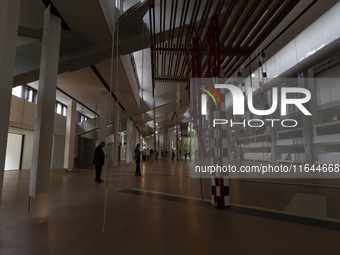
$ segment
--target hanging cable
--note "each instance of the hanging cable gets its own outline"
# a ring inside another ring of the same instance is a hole
[[[211,17],[210,22],[208,26],[208,53],[207,78],[213,77],[213,79],[218,79],[221,67],[220,52],[220,36],[218,19],[219,18],[215,15]],[[217,137],[220,139],[214,139],[210,141],[210,149],[215,148],[219,148],[219,151],[212,150],[212,156],[216,161],[219,156],[221,161],[222,162],[214,162],[223,165],[223,161],[222,154],[223,156],[222,145],[222,129],[215,131],[213,128],[211,131],[211,137]],[[224,182],[223,178],[219,178],[215,176],[213,181],[215,186],[214,193],[214,205],[224,207]],[[218,203],[217,198],[217,189],[218,185],[220,189],[220,203]],[[212,105],[210,105],[210,113],[213,117],[214,114]],[[220,115],[216,117],[220,118],[221,111],[218,111],[217,115]],[[212,118],[210,118],[210,126],[212,126]],[[217,155],[214,154],[217,153]]]
[[[143,102],[144,100],[144,95],[143,91],[144,83],[143,84],[144,80],[144,50],[145,44],[144,39],[145,35],[144,34],[145,30],[144,23],[142,24],[143,28],[142,26],[143,31],[142,36],[143,36],[142,43],[142,66],[141,81],[141,96]]]
[[[109,94],[111,95],[113,84],[113,74],[114,60],[115,40],[115,31],[117,34],[117,38],[118,36],[118,17],[119,13],[117,14],[118,9],[118,5],[116,8],[116,5],[117,1],[114,1],[113,9],[112,30],[111,58],[110,79],[110,89]],[[107,187],[107,172],[105,167],[104,170],[104,181],[105,179],[104,186],[105,190],[104,201],[104,210],[103,221],[102,232],[104,232],[106,224],[107,203],[108,190]],[[108,123],[110,124],[111,122],[111,111],[110,113],[111,107],[111,103],[112,99],[113,98],[109,97],[108,109],[109,115],[109,119]],[[115,106],[119,104],[118,98],[118,94],[116,94],[117,102],[113,105]],[[116,55],[117,58],[118,56],[118,50],[117,50]],[[100,116],[103,118],[107,118],[107,116]],[[118,40],[117,42],[117,49],[118,49]],[[106,153],[107,151],[107,146],[106,148]],[[117,20],[117,25],[116,22],[116,18]],[[117,85],[118,87],[118,82]]]

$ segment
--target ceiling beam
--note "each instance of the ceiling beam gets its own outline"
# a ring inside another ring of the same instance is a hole
[[[178,82],[183,83],[188,82],[188,78],[182,77],[183,78],[179,77],[172,77],[166,76],[164,77],[155,77],[154,79],[155,81],[168,82]]]
[[[118,100],[116,96],[110,88],[110,87],[106,81],[97,68],[93,65],[91,66],[90,67],[97,77],[102,83],[107,90],[115,100],[115,101],[119,103],[120,108],[125,112],[126,111],[122,104],[120,103],[122,102],[118,102]]]
[[[70,95],[61,89],[57,87],[58,92],[59,91],[70,98],[75,101],[82,106],[97,116],[101,116],[99,114],[88,107],[75,98]]]

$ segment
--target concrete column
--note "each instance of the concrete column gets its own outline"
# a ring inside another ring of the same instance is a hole
[[[277,139],[278,125],[274,125],[273,127],[270,127],[271,145],[271,155],[270,162],[273,164],[275,164],[277,160],[279,160],[281,157],[281,151],[279,147],[277,145]],[[279,111],[275,111],[270,117],[270,119],[280,119],[280,115]],[[268,103],[270,107],[272,104],[272,94],[270,90],[268,93]]]
[[[0,3],[0,100],[1,104],[0,111],[1,116],[0,127],[0,205],[1,203],[3,182],[6,152],[9,120],[12,92],[16,48],[17,32],[19,22],[20,0],[1,0]]]
[[[101,103],[100,108],[101,106],[100,122],[100,126],[98,136],[98,144],[102,141],[106,142],[106,138],[107,134],[106,135],[107,126],[108,106],[109,96],[108,92],[102,92],[101,99]]]
[[[233,152],[234,146],[234,142],[232,138],[233,133],[232,131],[232,127],[231,129],[230,125],[226,125],[227,127],[226,126],[227,130],[226,128],[227,136],[227,153],[229,157],[230,157],[232,150]],[[233,119],[233,115],[231,114],[225,113],[226,119]]]
[[[180,160],[179,159],[179,151],[180,153],[178,141],[179,141],[179,125],[178,116],[176,116],[177,120],[176,131],[176,144],[175,142],[176,146],[175,144],[176,148],[176,153],[175,151],[176,155],[176,161]]]
[[[168,115],[166,112],[165,128],[164,141],[164,151],[166,152],[164,152],[166,155],[167,158],[169,154],[168,155],[169,151],[168,146],[169,141],[168,136],[168,127],[167,123]]]
[[[58,69],[60,41],[61,27],[61,19],[50,13],[51,5],[45,9],[43,36],[39,80],[38,99],[35,124],[35,133],[33,149],[32,167],[31,174],[29,194],[32,198],[36,196],[34,195],[48,192],[49,188],[51,161],[53,136],[55,109],[55,104]]]
[[[133,128],[133,132],[132,147],[133,150],[132,153],[133,156],[131,157],[134,157],[134,149],[138,143],[140,144],[140,148],[142,149],[140,149],[142,152],[143,146],[142,141],[144,140],[140,139],[139,133],[137,129],[135,128]]]
[[[121,147],[120,156],[120,160],[125,160],[126,162],[126,145],[124,144],[126,140],[125,135],[125,133],[124,132],[120,132],[121,138],[121,145],[120,149]]]
[[[320,114],[319,115],[318,104],[316,86],[314,79],[314,73],[312,68],[304,72],[304,77],[308,79],[306,79],[307,83],[307,87],[306,88],[310,91],[312,96],[309,102],[307,103],[309,104],[308,107],[309,110],[312,114],[312,122],[313,124],[317,124],[322,123],[322,120]]]
[[[271,142],[271,156],[270,161],[272,164],[276,163],[277,160],[280,159],[281,155],[280,149],[278,145],[277,147],[277,135],[278,129],[277,125],[273,125],[275,126],[270,128]],[[273,113],[275,114],[270,117],[273,119],[280,119],[280,117],[278,113]]]
[[[113,166],[118,166],[118,157],[119,139],[119,118],[120,120],[119,113],[119,106],[118,102],[115,102],[114,126],[114,136],[113,153]]]
[[[154,108],[154,123],[153,138],[153,153],[152,158],[153,156],[152,160],[155,160],[156,158],[156,134],[157,136],[156,129],[156,111]],[[155,99],[154,100],[155,102]]]
[[[127,131],[126,154],[126,163],[131,163],[133,161],[134,155],[133,136],[133,121],[131,120],[127,120]]]
[[[158,159],[160,159],[160,150],[161,152],[160,147],[161,149],[160,144],[160,134],[158,130],[157,135],[158,140],[157,143],[157,149],[155,150],[155,154],[156,156],[156,150],[158,152]]]
[[[304,105],[310,110],[312,116],[302,116],[303,139],[304,145],[305,163],[309,164],[313,164],[316,158],[314,154],[314,141],[313,124],[319,123],[319,119],[317,106],[318,106],[316,94],[316,89],[315,87],[313,70],[309,69],[298,76],[299,82],[299,86],[308,89],[311,93],[312,96],[310,101]]]
[[[133,150],[132,154],[133,156],[134,158],[134,149],[139,142],[139,136],[138,132],[136,128],[132,127],[132,144],[131,142]],[[140,145],[142,149],[142,144],[140,144]]]
[[[68,105],[67,117],[66,126],[65,147],[64,160],[64,168],[68,170],[72,170],[74,167],[74,161],[75,141],[76,120],[76,112],[77,102],[73,100],[69,100]]]
[[[230,125],[220,125],[214,129],[214,132],[211,137],[214,150],[214,158],[213,165],[217,164],[221,166],[227,166],[230,162],[228,152],[228,145],[230,141],[229,137],[231,133],[228,133],[228,129],[230,132]],[[212,205],[220,208],[224,208],[230,205],[229,186],[229,179],[227,174],[215,173],[215,176],[212,176],[211,181],[211,189]],[[217,117],[219,112],[221,119],[227,119],[227,110],[221,107],[218,111],[212,112],[212,116]],[[223,104],[225,104],[225,100],[223,97]]]

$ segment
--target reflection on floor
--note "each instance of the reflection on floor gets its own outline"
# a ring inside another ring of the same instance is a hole
[[[48,194],[37,195],[31,202],[31,212],[27,214],[28,200],[29,170],[13,171],[5,172],[2,204],[0,210],[0,255],[29,254],[156,254],[209,254],[214,253],[229,254],[340,254],[340,179],[308,180],[230,180],[231,206],[224,211],[211,207],[210,198],[210,180],[206,179],[202,181],[190,178],[188,161],[183,160],[178,163],[174,161],[164,161],[142,162],[142,178],[134,175],[134,164],[125,164],[113,169],[108,169],[103,173],[104,184],[94,183],[94,170],[86,169],[77,169],[72,172],[61,170],[52,170],[50,190]]]
[[[292,214],[314,218],[327,218],[327,197],[325,196],[316,195],[308,194],[296,193],[294,197],[288,205],[285,210],[286,213],[291,214]]]

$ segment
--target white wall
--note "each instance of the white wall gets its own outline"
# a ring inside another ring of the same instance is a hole
[[[15,96],[12,96],[11,104],[10,121],[10,126],[15,127],[26,129],[33,131],[35,124],[35,120],[36,104],[29,102]],[[65,135],[66,127],[66,117],[62,115],[55,113],[54,128],[54,134]]]
[[[66,117],[62,115],[55,113],[54,126],[53,134],[58,135],[64,135],[65,137],[66,131]]]
[[[121,63],[125,70],[126,76],[127,77],[133,94],[137,104],[139,108],[140,106],[140,99],[138,86],[134,73],[133,67],[131,63],[130,56],[129,54],[125,55],[120,56]]]
[[[301,33],[283,48],[275,55],[267,61],[267,73],[268,77],[275,77],[279,75],[315,53],[317,51],[331,43],[339,37],[340,33],[339,19],[340,7],[340,2],[335,5]],[[257,74],[257,70],[253,73]]]
[[[9,133],[8,136],[7,141],[7,145],[5,163],[5,170],[15,170],[19,169],[20,159],[21,153],[22,135],[14,134]]]
[[[12,96],[11,104],[10,121],[10,126],[21,127],[27,129],[33,130],[34,128],[35,122],[35,118],[36,104],[27,101],[15,96]]]
[[[119,148],[121,148],[120,155],[120,160],[126,160],[126,145],[123,145]]]
[[[22,169],[31,169],[32,165],[33,144],[34,140],[34,135],[32,134],[28,134],[26,135],[25,135],[23,151],[22,165]]]
[[[296,37],[273,56],[266,61],[267,75],[269,79],[276,77],[295,66],[312,55],[319,50],[322,49],[339,38],[340,34],[339,18],[340,8],[340,1],[315,21],[307,28]],[[253,70],[255,80],[258,78],[259,70]],[[250,82],[249,77],[245,79],[246,87],[250,86]],[[257,82],[254,86],[252,87],[257,88]]]
[[[25,136],[22,161],[22,169],[30,169],[32,165],[33,142],[34,138],[34,132],[36,104],[24,100],[16,96],[12,96],[10,118],[10,129],[15,131],[20,138],[20,145],[12,139],[12,135],[10,136],[8,144],[9,148],[7,148],[6,157],[9,160],[4,170],[15,169],[19,169],[20,160],[21,144],[22,131],[24,130]],[[63,168],[64,153],[66,122],[66,117],[62,115],[55,113],[54,126],[54,138],[52,158],[52,168]],[[19,154],[19,156],[14,156],[13,152]],[[16,144],[14,148],[12,144]]]
[[[340,80],[339,76],[340,70],[340,64],[318,75],[315,80],[318,98],[318,105],[320,106],[324,105],[331,104],[336,101],[340,101],[340,83],[339,85]]]
[[[320,154],[318,155],[319,159],[319,162],[326,163],[335,163],[339,164],[340,162],[340,153],[338,152],[331,152],[333,153]]]
[[[51,168],[54,169],[63,169],[64,167],[64,158],[65,140],[65,136],[63,135],[54,135],[53,138],[53,144],[52,157],[52,161]]]
[[[249,160],[255,160],[266,161],[270,161],[271,155],[271,153],[245,153],[244,155],[244,159]]]

